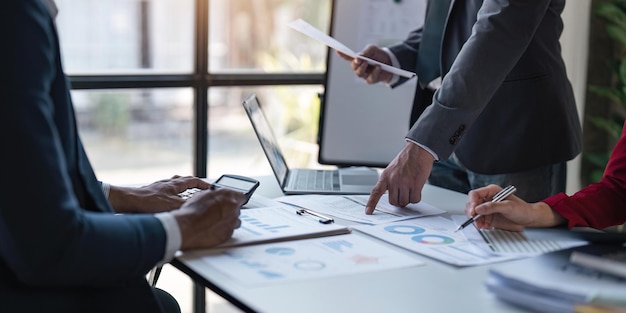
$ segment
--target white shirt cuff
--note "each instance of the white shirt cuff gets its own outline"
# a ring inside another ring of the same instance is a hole
[[[165,251],[163,259],[161,263],[166,263],[172,260],[177,252],[180,248],[182,243],[182,238],[179,227],[174,217],[171,213],[167,212],[156,213],[154,216],[160,220],[165,230],[166,234],[166,244]]]
[[[110,184],[103,182],[101,182],[101,188],[106,199],[108,199],[110,191]]]
[[[389,48],[383,46],[382,50],[387,53],[391,61],[391,65],[397,68],[400,68],[400,64],[397,58]],[[390,86],[396,84],[399,79],[399,75],[394,74],[390,81],[386,84]]]
[[[405,138],[405,140],[413,143],[417,145],[425,150],[432,155],[435,161],[439,161],[438,155],[436,153],[426,146],[415,141],[409,138]]]

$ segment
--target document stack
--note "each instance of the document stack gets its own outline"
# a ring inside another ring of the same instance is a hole
[[[626,277],[609,273],[605,270],[599,271],[597,259],[593,266],[580,265],[580,261],[572,261],[572,255],[598,256],[609,255],[614,256],[619,255],[626,256],[626,247],[622,245],[589,245],[545,254],[541,256],[503,264],[493,267],[490,271],[485,286],[500,299],[538,312],[588,312],[587,309],[591,309],[595,312],[626,312]],[[610,261],[613,266],[620,261]],[[621,267],[625,265],[622,260]]]

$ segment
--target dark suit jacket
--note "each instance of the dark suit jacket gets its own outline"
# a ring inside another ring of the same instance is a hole
[[[436,93],[432,103],[415,103],[415,107],[428,106],[420,118],[412,127],[407,137],[429,147],[442,159],[449,157],[453,151],[468,169],[482,174],[498,174],[529,170],[537,167],[566,161],[575,157],[581,150],[581,128],[572,89],[562,60],[559,40],[563,27],[561,16],[566,0],[457,0],[452,3],[442,41],[441,66],[444,80],[441,87]],[[390,48],[400,61],[402,68],[415,71],[422,29],[411,32],[406,41]]]
[[[0,304],[2,312],[154,312],[159,310],[153,294],[145,279],[145,274],[163,257],[166,237],[162,224],[153,215],[115,215],[103,194],[78,136],[68,83],[62,69],[59,43],[53,20],[48,10],[40,0],[8,0],[3,2],[0,12],[0,36],[4,48],[0,50],[0,110],[2,154],[2,184],[0,188]]]

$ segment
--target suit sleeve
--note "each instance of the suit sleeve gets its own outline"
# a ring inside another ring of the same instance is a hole
[[[388,47],[400,63],[400,67],[405,70],[413,72],[416,70],[417,64],[417,56],[419,48],[421,41],[423,28],[420,28],[409,33],[408,37],[402,42],[398,44],[394,45]],[[399,75],[398,81],[391,87],[396,87],[400,85],[408,80],[408,78]]]
[[[0,105],[1,139],[3,146],[3,161],[0,216],[0,267],[6,267],[21,282],[26,285],[71,286],[100,286],[120,284],[143,275],[163,257],[165,242],[165,232],[159,220],[151,215],[115,215],[109,210],[88,210],[77,198],[78,194],[94,201],[84,186],[99,187],[95,177],[89,180],[78,174],[79,168],[78,162],[86,161],[76,130],[69,90],[57,87],[66,82],[57,78],[62,75],[58,42],[52,20],[39,0],[8,1],[0,12],[0,33],[6,48],[0,52],[0,59],[5,65],[0,73],[0,94],[3,100]],[[67,96],[67,101],[56,101],[63,98],[56,94],[60,88]],[[100,203],[94,207],[107,207]]]
[[[443,80],[441,88],[436,92],[432,103],[413,126],[406,137],[431,148],[441,159],[448,158],[456,147],[456,142],[448,142],[453,133],[467,131],[480,114],[524,53],[531,42],[549,7],[550,0],[485,0],[480,8],[470,36],[461,49]]]
[[[591,227],[599,229],[622,224],[626,222],[626,128],[624,128],[620,139],[613,150],[603,176],[599,182],[587,186],[571,196],[561,193],[543,200],[558,213],[568,220],[568,228],[579,226],[586,227]]]

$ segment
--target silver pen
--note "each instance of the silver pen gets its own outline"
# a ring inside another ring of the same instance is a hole
[[[505,199],[512,194],[516,192],[516,188],[514,186],[510,185],[503,189],[499,192],[494,195],[491,202],[499,202]],[[456,232],[463,229],[478,219],[478,218],[482,215],[478,214],[470,218],[458,227],[455,231]]]

